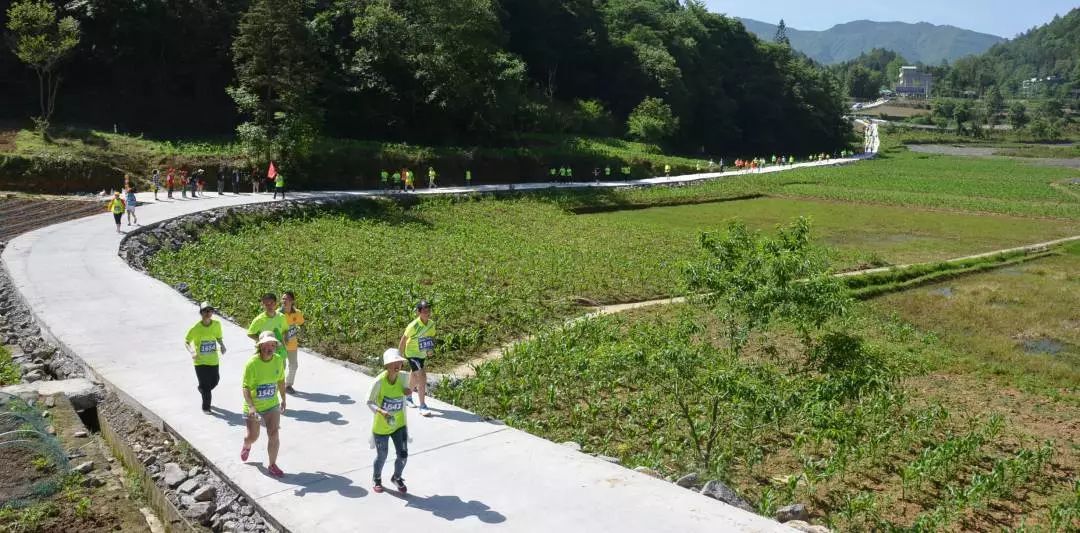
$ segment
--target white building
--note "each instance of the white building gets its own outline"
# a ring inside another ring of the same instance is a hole
[[[898,95],[906,97],[921,98],[928,98],[931,93],[933,81],[933,77],[930,73],[921,72],[917,66],[902,66],[900,70],[895,90]]]

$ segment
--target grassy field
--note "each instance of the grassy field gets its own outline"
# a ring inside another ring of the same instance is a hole
[[[820,350],[801,350],[795,335],[781,328],[751,341],[751,350],[738,360],[724,354],[727,341],[714,317],[699,306],[682,305],[590,320],[519,346],[502,359],[479,367],[475,378],[440,393],[445,399],[558,442],[572,440],[581,443],[587,452],[619,457],[628,466],[647,466],[674,478],[692,472],[726,481],[763,514],[790,503],[805,502],[815,520],[842,531],[895,530],[931,531],[952,530],[994,531],[1024,525],[1065,532],[1080,516],[1077,437],[1078,406],[1004,387],[1000,383],[957,372],[954,360],[977,360],[979,351],[959,351],[933,333],[881,312],[876,305],[861,305],[852,319],[838,324],[818,341],[832,356],[820,357]],[[693,372],[707,372],[717,377],[705,396],[676,384]],[[722,427],[712,445],[690,430],[684,411],[703,428]],[[690,352],[694,365],[670,368],[671,353]],[[687,412],[673,397],[691,394]],[[711,401],[720,401],[717,418],[708,417]]]
[[[153,258],[151,272],[171,284],[187,282],[196,298],[211,300],[244,322],[254,315],[257,295],[267,290],[297,290],[302,310],[317,319],[309,326],[307,342],[321,352],[358,361],[367,360],[398,337],[412,303],[422,297],[434,300],[438,317],[449,334],[435,368],[457,362],[544,325],[582,312],[582,303],[616,303],[670,296],[681,292],[682,264],[695,256],[699,231],[724,228],[728,219],[739,216],[753,227],[768,228],[799,215],[808,215],[819,229],[818,234],[834,248],[838,267],[849,268],[942,259],[1055,238],[1080,231],[1080,223],[919,211],[850,204],[771,198],[580,215],[575,215],[546,200],[527,198],[504,200],[488,198],[469,201],[429,200],[409,209],[364,202],[347,211],[254,225],[234,234],[209,232],[196,244]],[[290,257],[266,267],[260,249],[289,249]]]

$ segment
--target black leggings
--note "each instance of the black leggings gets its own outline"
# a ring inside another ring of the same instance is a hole
[[[194,367],[199,385],[198,389],[201,395],[202,401],[202,410],[210,410],[211,404],[211,392],[218,384],[220,379],[219,366],[215,365],[198,365]]]

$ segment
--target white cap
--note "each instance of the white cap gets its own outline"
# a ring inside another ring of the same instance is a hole
[[[261,345],[267,343],[272,342],[276,344],[278,341],[276,337],[272,331],[264,331],[260,333],[257,343],[257,345]]]
[[[396,362],[404,362],[405,360],[401,355],[397,348],[389,348],[383,352],[383,366]]]

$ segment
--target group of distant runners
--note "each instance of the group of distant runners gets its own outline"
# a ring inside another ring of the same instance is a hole
[[[294,387],[298,366],[298,348],[305,316],[296,306],[296,298],[294,292],[285,292],[279,306],[276,294],[266,293],[259,299],[263,309],[251,322],[247,330],[248,337],[255,343],[254,352],[244,365],[241,391],[246,430],[240,454],[241,461],[247,461],[253,444],[259,439],[261,426],[265,426],[267,435],[268,473],[277,478],[285,475],[277,463],[280,440],[280,421],[286,410],[287,395],[298,395]],[[383,493],[382,471],[389,452],[389,443],[393,442],[396,455],[391,482],[403,493],[407,491],[403,476],[408,454],[409,437],[406,422],[406,406],[418,407],[420,415],[427,417],[432,414],[426,403],[426,359],[434,354],[436,332],[431,306],[425,299],[415,305],[417,316],[405,328],[396,347],[386,349],[382,355],[383,370],[374,379],[367,396],[367,406],[373,412],[372,434],[369,443],[376,451],[373,474],[373,491]],[[214,318],[215,308],[207,301],[199,306],[200,320],[191,327],[185,336],[184,345],[193,361],[203,414],[212,415],[212,392],[220,380],[220,357],[227,352],[220,321]],[[411,371],[402,375],[406,363]]]

